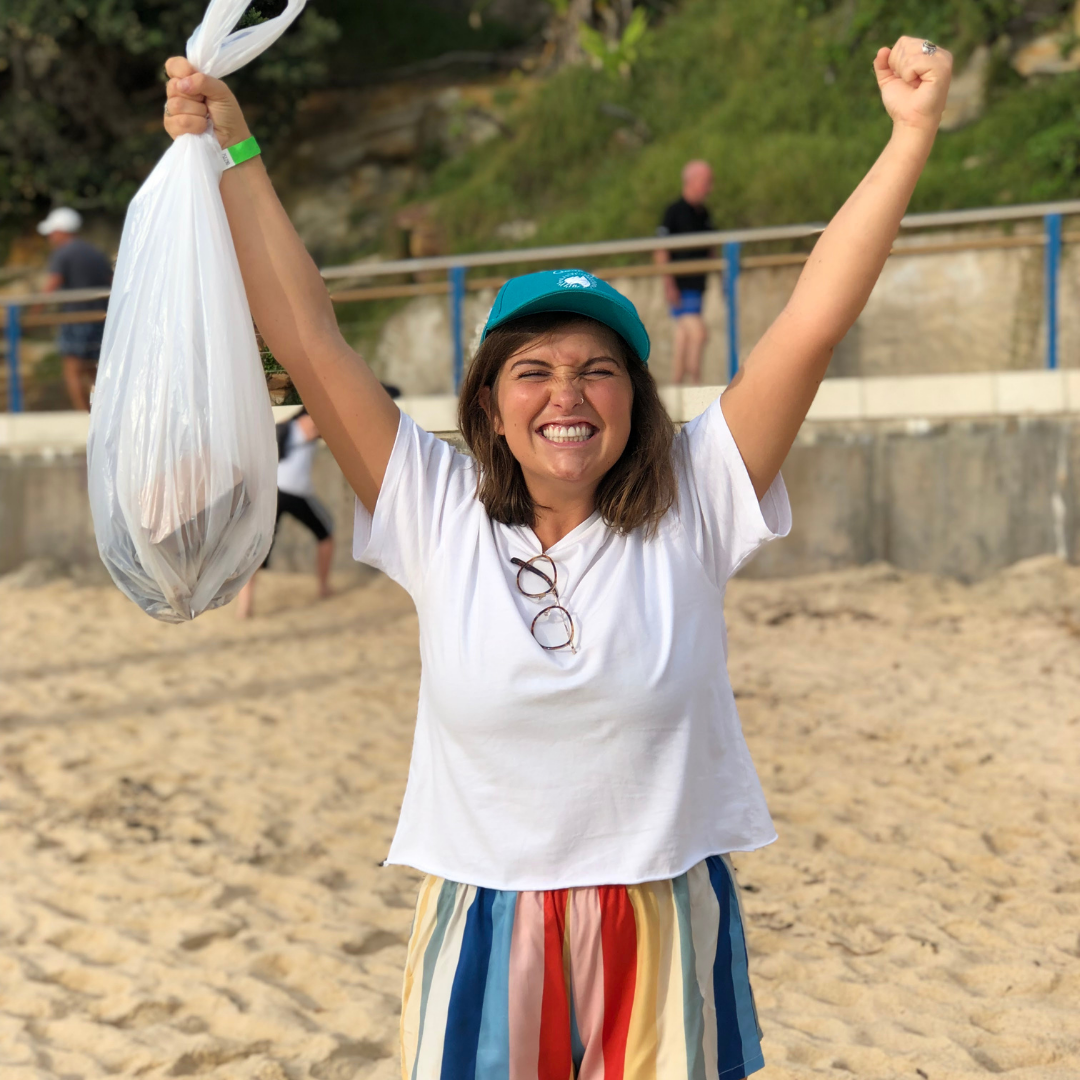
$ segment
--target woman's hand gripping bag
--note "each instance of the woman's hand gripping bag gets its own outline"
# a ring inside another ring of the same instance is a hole
[[[189,620],[232,599],[265,559],[272,541],[276,515],[276,449],[274,423],[244,287],[219,188],[224,155],[212,131],[177,138],[131,202],[125,221],[108,310],[88,438],[89,493],[99,553],[117,586],[147,613],[170,623]],[[248,6],[248,0],[212,0],[201,23],[187,43],[187,57],[198,71],[220,78],[238,69],[269,46],[299,14],[306,0],[289,0],[286,10],[274,19],[230,33]]]

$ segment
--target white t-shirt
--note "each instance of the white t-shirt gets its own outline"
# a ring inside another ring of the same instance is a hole
[[[577,650],[544,651],[529,630],[540,605],[519,592],[512,557],[528,559],[542,550],[532,529],[493,523],[475,496],[475,463],[403,415],[373,516],[356,503],[354,557],[383,570],[411,593],[419,615],[422,671],[417,722],[406,793],[388,861],[469,885],[518,891],[633,883],[675,877],[709,855],[764,847],[777,837],[741,729],[727,672],[723,603],[726,581],[762,543],[790,529],[790,508],[779,476],[760,504],[717,401],[676,436],[674,451],[680,499],[653,537],[618,535],[595,513],[546,552],[557,565],[559,598],[577,625]]]
[[[288,494],[305,497],[314,496],[315,492],[312,473],[318,440],[306,438],[298,423],[290,423],[286,444],[287,454],[278,462],[277,485],[279,490]]]

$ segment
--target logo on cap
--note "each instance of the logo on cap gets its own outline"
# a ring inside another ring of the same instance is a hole
[[[558,286],[565,288],[590,288],[594,287],[596,283],[595,279],[582,273],[566,275],[558,280]]]

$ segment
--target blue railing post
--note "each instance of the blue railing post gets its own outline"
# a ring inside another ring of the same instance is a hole
[[[1046,347],[1046,367],[1052,370],[1058,368],[1058,286],[1062,239],[1062,215],[1058,213],[1046,214],[1044,219],[1045,239],[1045,305],[1047,326]]]
[[[19,358],[21,335],[21,308],[17,305],[8,305],[7,310],[6,329],[9,375],[9,384],[8,407],[10,412],[17,413],[22,411],[22,392],[19,365]]]
[[[453,354],[453,382],[455,394],[459,391],[463,379],[464,369],[464,348],[463,333],[466,267],[454,266],[449,271],[451,328]]]
[[[728,381],[734,378],[738,370],[739,361],[738,296],[737,282],[740,273],[741,251],[741,242],[728,242],[723,245],[723,255],[725,262],[723,274],[723,286],[726,306],[728,345]]]

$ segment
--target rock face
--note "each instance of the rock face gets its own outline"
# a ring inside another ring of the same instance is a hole
[[[1024,76],[1061,74],[1080,70],[1080,47],[1067,49],[1067,36],[1063,33],[1054,33],[1040,36],[1016,52],[1012,62],[1017,72]]]
[[[953,78],[941,124],[942,130],[949,131],[958,129],[979,119],[985,107],[987,79],[991,62],[991,49],[985,45],[980,45],[975,50],[963,70]]]
[[[383,380],[401,388],[411,395],[453,393],[453,354],[451,340],[449,299],[443,295],[416,298],[384,324],[375,352],[375,367]],[[494,300],[495,290],[487,289],[467,294],[464,315],[466,361],[478,347],[481,333]]]
[[[365,88],[327,91],[310,96],[301,108],[295,130],[303,133],[288,159],[279,163],[273,173],[292,220],[318,263],[334,262],[381,250],[415,255],[417,246],[432,255],[439,242],[427,235],[413,242],[412,232],[426,230],[423,213],[396,214],[397,208],[420,191],[424,177],[433,166],[506,133],[498,101],[515,95],[507,76],[499,75],[486,80],[451,85],[430,76]]]
[[[1012,60],[1013,67],[1023,76],[1061,74],[1080,70],[1080,47],[1077,43],[1077,38],[1080,34],[1080,0],[1077,1],[1069,23],[1057,31],[1041,35],[1017,51]]]

